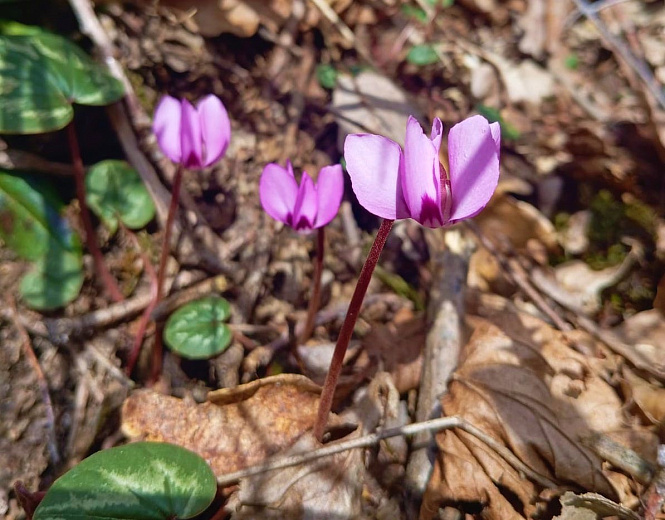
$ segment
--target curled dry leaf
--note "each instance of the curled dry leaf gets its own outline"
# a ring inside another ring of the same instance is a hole
[[[359,518],[364,470],[362,451],[357,449],[318,459],[306,464],[255,476],[241,481],[239,492],[231,498],[228,508],[234,510],[232,520],[267,519],[299,520],[328,518],[341,519]],[[306,433],[283,455],[296,455],[322,447],[311,434]]]
[[[481,299],[478,311],[488,319],[473,318],[469,321],[476,329],[462,353],[459,366],[447,395],[442,402],[445,416],[459,415],[498,441],[502,442],[535,472],[552,480],[574,484],[613,498],[618,496],[613,484],[603,470],[603,460],[578,440],[593,433],[619,430],[622,426],[621,401],[612,388],[601,377],[594,375],[584,357],[569,347],[564,334],[553,329],[537,318],[516,312],[507,304],[503,309],[484,307]],[[441,502],[482,501],[485,519],[527,518],[533,511],[537,493],[532,483],[525,479],[489,448],[464,432],[446,431],[437,436],[440,455],[426,495],[424,507],[434,511]],[[516,500],[507,501],[505,489],[514,494]]]
[[[147,390],[140,390],[132,394],[123,404],[121,428],[124,434],[133,440],[148,440],[168,442],[182,446],[201,455],[211,466],[217,476],[254,465],[289,446],[313,425],[316,417],[320,388],[302,375],[285,374],[267,378],[233,388],[210,392],[207,403],[197,404]]]

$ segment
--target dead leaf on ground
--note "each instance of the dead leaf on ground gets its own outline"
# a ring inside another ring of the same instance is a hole
[[[403,145],[407,120],[409,115],[413,115],[422,122],[424,119],[420,112],[410,100],[406,92],[387,77],[372,71],[364,71],[354,77],[343,75],[338,77],[337,85],[333,93],[332,108],[339,126],[338,144],[341,151],[343,147],[344,138],[351,133],[371,133],[385,136]]]
[[[554,251],[558,247],[555,228],[551,222],[531,204],[517,200],[507,195],[494,198],[476,220],[484,235],[490,237],[506,237],[515,249],[521,249],[526,248],[529,241],[534,239],[543,243],[549,251]]]
[[[269,519],[300,520],[330,518],[338,519],[359,518],[364,469],[362,450],[355,449],[319,459],[306,464],[279,470],[245,479],[240,482],[240,489],[230,500],[228,508],[234,511],[232,515],[232,520]],[[289,449],[283,455],[289,456],[309,452],[322,446],[307,432]]]
[[[661,372],[665,370],[665,329],[665,317],[656,309],[649,310],[640,312],[628,318],[620,325],[613,330],[616,335],[626,344],[632,346],[636,353],[639,357],[646,360],[656,371]]]
[[[378,359],[381,369],[389,372],[399,393],[403,394],[419,386],[422,366],[422,353],[424,346],[426,334],[424,318],[410,315],[408,319],[403,319],[398,322],[374,326],[368,335],[363,338],[363,345],[371,358]]]
[[[633,400],[640,409],[653,424],[661,425],[665,419],[665,388],[651,383],[640,377],[629,369],[623,371],[624,378],[623,387],[627,396]]]
[[[565,335],[535,317],[517,312],[507,305],[505,309],[483,307],[482,298],[478,310],[484,318],[470,318],[475,331],[462,353],[459,366],[447,395],[442,401],[445,416],[459,415],[495,439],[503,443],[534,471],[552,480],[574,484],[613,498],[617,496],[614,483],[604,471],[602,460],[578,441],[594,432],[609,432],[623,428],[621,401],[609,384],[593,373],[585,357],[569,347]],[[437,440],[441,454],[437,462],[437,472],[431,480],[425,502],[430,510],[442,502],[480,501],[484,508],[484,518],[501,519],[528,517],[534,510],[537,493],[533,485],[490,449],[473,437],[461,431],[448,431],[438,434]],[[505,489],[514,494],[516,500],[511,503],[505,498]]]
[[[196,404],[148,390],[140,390],[132,394],[125,402],[122,409],[122,432],[132,440],[142,439],[174,443],[196,452],[208,461],[216,475],[223,475],[264,461],[267,457],[288,447],[304,432],[312,428],[316,416],[319,398],[319,387],[303,376],[292,374],[285,374],[256,381],[230,389],[211,392],[206,403]]]
[[[613,266],[600,270],[595,270],[582,260],[572,260],[561,264],[550,270],[535,268],[532,274],[535,285],[560,304],[572,311],[588,316],[593,314],[601,308],[601,294],[603,290],[616,284],[627,275],[635,264],[637,259],[637,254],[631,251],[619,265]]]

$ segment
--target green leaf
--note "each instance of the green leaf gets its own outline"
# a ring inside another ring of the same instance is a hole
[[[19,292],[27,305],[37,310],[50,310],[65,306],[77,297],[81,289],[84,279],[81,255],[61,250],[57,250],[48,253],[48,255],[36,262],[32,268],[22,279],[19,286]]]
[[[437,62],[439,58],[436,51],[432,45],[416,45],[411,48],[406,58],[409,63],[420,66],[430,65]]]
[[[206,509],[214,498],[217,489],[215,476],[210,468],[200,456],[179,446],[164,443],[148,442],[138,442],[98,452],[87,458],[54,482],[35,512],[33,520],[62,520],[66,519],[87,520],[164,520],[174,518],[185,519],[193,517]]]
[[[232,336],[230,328],[224,323],[230,316],[230,305],[224,298],[216,296],[210,296],[189,303],[176,310],[167,320],[164,331],[164,340],[171,349],[183,357],[191,359],[205,359],[213,357],[224,351],[231,342]]]
[[[0,238],[21,257],[28,260],[38,260],[58,249],[81,254],[81,245],[78,236],[74,233],[65,219],[60,216],[64,205],[50,183],[32,174],[26,173],[20,174],[0,169]]]
[[[337,72],[335,68],[331,65],[326,64],[322,64],[317,66],[316,71],[316,75],[320,85],[327,89],[334,89],[336,85],[337,81]]]
[[[155,217],[155,206],[150,195],[137,172],[125,161],[113,160],[106,160],[92,166],[86,176],[87,203],[90,208],[103,222],[113,234],[117,230],[119,218],[129,229],[138,229],[143,227]]]
[[[425,11],[421,8],[407,4],[403,4],[401,7],[401,11],[406,15],[414,18],[419,21],[423,23],[427,23],[427,15]]]
[[[52,309],[63,306],[78,296],[83,280],[81,241],[61,215],[63,204],[50,183],[29,173],[19,174],[0,169],[0,238],[22,258],[35,262],[34,266],[22,280],[19,287],[20,292],[27,304],[36,309]]]
[[[59,129],[67,125],[73,117],[72,102],[87,105],[105,105],[120,99],[124,93],[123,85],[103,67],[95,62],[77,46],[61,36],[40,29],[11,22],[5,22],[0,25],[0,132],[24,134],[41,133]]]
[[[564,63],[565,67],[572,70],[576,70],[579,66],[579,62],[580,62],[578,55],[574,53],[569,53],[565,58]]]

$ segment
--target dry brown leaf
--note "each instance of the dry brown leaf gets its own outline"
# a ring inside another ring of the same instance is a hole
[[[404,393],[419,386],[422,364],[422,353],[425,341],[426,332],[424,319],[420,317],[412,318],[396,323],[375,326],[363,339],[363,345],[371,357],[379,359],[381,369],[390,373],[399,392]]]
[[[364,475],[363,452],[356,449],[319,459],[306,464],[255,476],[241,481],[239,491],[231,499],[228,507],[234,511],[232,516],[233,520],[246,520],[259,518],[274,520],[309,520],[329,518],[342,519],[358,518],[360,512],[360,501]],[[283,455],[293,455],[309,452],[322,446],[307,432]]]
[[[476,219],[484,235],[490,237],[506,237],[515,249],[521,249],[526,248],[528,242],[533,239],[539,240],[550,250],[555,250],[557,246],[556,230],[550,220],[548,219],[533,206],[525,202],[517,200],[507,195],[494,198],[488,206]]]
[[[478,311],[488,319],[474,318],[469,321],[476,329],[462,353],[458,370],[442,403],[445,415],[459,415],[495,439],[503,443],[534,471],[552,480],[570,483],[612,497],[618,496],[613,484],[604,473],[601,459],[578,441],[594,432],[607,432],[622,429],[621,401],[609,384],[592,373],[585,357],[568,346],[566,336],[535,317],[516,312],[507,305],[504,309],[485,307],[481,303]],[[535,496],[533,486],[486,446],[464,432],[446,431],[437,436],[440,451],[438,480],[432,478],[427,502],[431,508],[441,501],[480,501],[485,508],[484,518],[520,518],[533,512]],[[515,494],[519,507],[513,507],[496,485]]]
[[[665,321],[665,317],[656,309],[649,310],[640,312],[628,318],[619,326],[614,329],[615,334],[625,343],[632,346],[641,359],[648,360],[649,364],[659,372],[665,371]]]
[[[405,91],[387,77],[376,72],[370,71],[364,71],[354,77],[343,75],[338,77],[337,85],[333,93],[332,108],[339,126],[339,134],[338,138],[339,150],[343,149],[344,138],[351,133],[372,133],[385,136],[403,145],[407,118],[410,114],[422,121],[421,113],[409,99]]]
[[[665,419],[665,388],[652,384],[635,374],[627,368],[624,372],[624,385],[626,392],[652,423],[657,424],[662,424]]]
[[[267,378],[233,388],[210,392],[207,403],[197,404],[147,390],[140,390],[132,394],[123,404],[121,428],[124,434],[133,440],[143,439],[174,443],[196,452],[208,461],[216,475],[221,475],[254,465],[289,446],[306,431],[312,427],[316,417],[319,398],[319,387],[303,376],[292,374],[284,374]]]

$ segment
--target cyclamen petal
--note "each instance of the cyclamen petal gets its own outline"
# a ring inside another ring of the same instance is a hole
[[[441,227],[444,223],[441,196],[441,169],[439,159],[439,149],[442,131],[442,125],[439,119],[435,119],[432,129],[432,139],[428,138],[424,133],[422,128],[415,118],[410,116],[407,123],[405,146],[405,166],[404,173],[400,178],[406,204],[409,209],[410,217],[428,227]]]
[[[449,133],[448,146],[451,190],[452,194],[451,220],[455,221],[475,216],[485,207],[497,187],[499,174],[500,130],[499,122],[490,124],[483,116],[477,115],[465,120],[452,127]]]
[[[182,156],[181,151],[181,139],[180,134],[182,109],[181,104],[178,100],[170,96],[164,96],[160,101],[156,109],[153,124],[153,129],[160,147],[163,152],[168,158],[174,162],[180,162]]]
[[[430,137],[426,136],[415,118],[410,117],[407,126],[404,152],[396,143],[384,137],[367,134],[354,134],[347,136],[344,148],[348,171],[352,181],[352,186],[358,200],[368,211],[386,219],[412,218],[429,227],[438,227],[474,216],[483,209],[496,189],[499,173],[500,129],[498,123],[489,123],[483,116],[474,116],[454,126],[449,133],[448,146],[450,170],[449,176],[439,164],[439,150],[442,138],[442,125],[439,119],[435,119]]]
[[[205,148],[203,166],[209,166],[217,161],[223,156],[227,149],[230,142],[231,130],[230,121],[226,110],[220,99],[213,95],[208,95],[198,103],[197,108],[201,124],[202,138]]]
[[[181,151],[182,155],[180,161],[186,168],[199,169],[202,167],[202,146],[201,127],[198,113],[194,107],[187,101],[183,99],[182,104],[180,137],[181,135]]]
[[[298,186],[289,163],[286,170],[277,164],[271,163],[266,165],[260,178],[259,189],[260,201],[265,211],[274,219],[285,223],[292,218],[298,192]]]
[[[221,158],[227,149],[230,140],[231,130],[228,115],[221,101],[212,94],[202,99],[198,104],[196,108],[186,100],[180,101],[170,96],[164,96],[156,108],[153,125],[153,129],[156,135],[158,143],[164,154],[173,161],[191,169],[199,169],[209,166]]]
[[[300,185],[296,182],[290,162],[287,162],[287,168],[283,168],[277,164],[271,163],[265,166],[260,179],[259,191],[261,203],[265,211],[273,218],[286,224],[300,232],[307,232],[321,227],[329,223],[338,212],[343,194],[344,184],[341,166],[337,165],[325,167],[321,170],[317,183],[304,171]]]
[[[318,206],[318,210],[314,227],[317,228],[327,225],[338,213],[344,192],[344,184],[343,171],[341,165],[326,166],[320,170],[316,186]]]
[[[297,198],[296,200],[290,225],[297,231],[303,230],[307,231],[313,229],[318,209],[318,199],[314,182],[307,172],[303,172]]]
[[[360,204],[371,213],[386,219],[396,219],[407,218],[411,216],[405,203],[402,188],[400,171],[404,169],[404,157],[400,146],[392,140],[381,136],[369,134],[351,134],[346,137],[344,147],[344,155],[346,162],[346,168],[351,179],[353,190]]]

